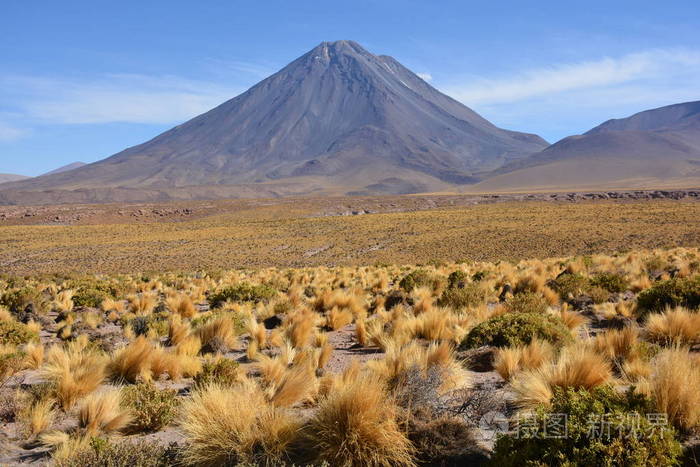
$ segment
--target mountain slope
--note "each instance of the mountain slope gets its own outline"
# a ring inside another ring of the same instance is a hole
[[[0,184],[16,181],[27,179],[31,178],[26,176],[21,175],[13,174],[0,173]]]
[[[547,189],[570,189],[696,187],[700,185],[700,101],[672,105],[638,113],[628,118],[610,120],[581,135],[568,137],[529,157],[510,163],[495,171],[485,180],[470,188],[476,191],[519,191]]]
[[[547,143],[537,136],[500,129],[465,106],[439,92],[391,57],[373,55],[353,41],[337,41],[320,45],[237,97],[138,146],[130,148],[102,161],[79,168],[68,173],[45,176],[9,187],[15,192],[52,191],[52,195],[71,199],[70,190],[81,201],[108,196],[122,196],[126,190],[132,190],[128,196],[150,198],[221,196],[261,196],[316,193],[418,192],[444,189],[455,184],[474,182],[480,174],[543,149]],[[22,196],[8,192],[0,193],[0,201],[15,202]]]
[[[78,161],[60,167],[48,172],[42,175],[51,175],[69,171],[79,168],[88,164]]]

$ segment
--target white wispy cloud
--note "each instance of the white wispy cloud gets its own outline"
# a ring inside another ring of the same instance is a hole
[[[119,122],[164,124],[182,122],[215,106],[240,93],[245,88],[224,86],[217,83],[185,79],[173,76],[152,76],[132,74],[106,74],[88,79],[54,78],[23,76],[0,76],[0,84],[7,94],[1,97],[25,121],[62,124],[89,124]]]
[[[29,131],[25,129],[19,128],[0,122],[0,142],[9,142],[18,140],[27,135]]]
[[[443,87],[446,92],[456,98],[470,105],[508,103],[535,98],[555,95],[563,92],[605,88],[622,84],[657,79],[666,79],[669,87],[675,86],[673,80],[667,79],[677,74],[695,73],[700,70],[700,51],[683,49],[671,50],[654,49],[630,54],[615,58],[607,57],[597,60],[575,63],[557,64],[547,67],[523,71],[510,76],[493,78],[481,77]]]

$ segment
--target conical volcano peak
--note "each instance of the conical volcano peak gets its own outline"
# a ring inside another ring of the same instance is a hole
[[[455,184],[474,183],[480,173],[497,168],[505,163],[541,150],[547,144],[540,137],[499,129],[465,106],[441,93],[391,57],[374,55],[352,40],[339,40],[321,43],[274,74],[233,99],[138,146],[130,148],[102,161],[66,173],[39,177],[29,185],[10,184],[15,188],[26,190],[57,190],[98,194],[109,188],[140,190],[148,196],[168,196],[172,193],[213,193],[217,196],[275,196],[314,193],[404,193],[448,190]]]

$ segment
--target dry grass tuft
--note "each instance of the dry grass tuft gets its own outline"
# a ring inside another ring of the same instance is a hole
[[[105,359],[100,355],[86,349],[86,342],[80,341],[71,342],[67,347],[52,346],[47,353],[46,364],[42,371],[45,378],[56,384],[56,393],[58,402],[61,408],[68,410],[81,398],[91,393],[103,382],[105,375]]]
[[[650,314],[647,319],[644,330],[647,338],[651,341],[666,345],[671,344],[691,345],[700,342],[700,313],[696,312],[692,312],[682,307],[678,307],[674,309],[666,309],[663,313],[657,314]]]
[[[563,349],[557,361],[544,366],[540,369],[523,372],[519,377],[514,379],[512,385],[517,394],[517,401],[520,407],[526,408],[533,407],[539,404],[547,404],[551,401],[554,387],[569,388],[579,388],[590,389],[610,382],[612,378],[612,373],[609,362],[601,355],[585,347],[571,347]]]
[[[288,460],[287,451],[298,430],[298,423],[286,412],[271,406],[257,386],[249,382],[233,389],[215,385],[209,385],[196,392],[183,403],[181,427],[188,436],[189,443],[184,454],[186,463],[196,465],[233,465],[241,463],[253,463],[265,465],[279,465]]]
[[[697,359],[685,348],[676,346],[669,349],[665,349],[658,354],[653,363],[653,371],[648,386],[648,391],[660,412],[666,413],[670,422],[677,428],[686,432],[700,427],[700,370]]]
[[[339,387],[320,403],[318,411],[305,428],[305,440],[312,463],[319,464],[324,461],[337,466],[358,466],[362,465],[385,466],[410,466],[415,465],[412,445],[400,428],[396,419],[397,409],[387,396],[382,383],[379,379],[365,375]]]
[[[121,394],[119,390],[111,390],[100,393],[96,393],[89,396],[85,399],[79,410],[78,416],[79,420],[79,427],[84,430],[86,435],[93,436],[100,434],[107,434],[119,431],[127,427],[131,420],[131,415],[120,406]]]

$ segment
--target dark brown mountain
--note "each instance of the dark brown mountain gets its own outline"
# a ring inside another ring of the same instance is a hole
[[[102,161],[72,170],[6,186],[0,193],[0,202],[89,201],[239,196],[279,196],[292,194],[405,193],[449,189],[455,185],[475,182],[480,174],[543,149],[547,143],[538,136],[500,129],[460,103],[439,92],[391,57],[373,55],[351,40],[323,43],[242,94],[208,112],[170,130],[143,144],[130,148]]]
[[[635,188],[700,187],[700,101],[667,106],[638,113],[627,118],[610,120],[581,135],[568,137],[529,157],[505,165],[485,180],[471,188],[478,191],[523,191],[556,189]]]

